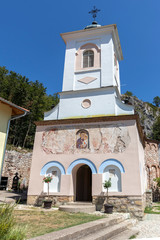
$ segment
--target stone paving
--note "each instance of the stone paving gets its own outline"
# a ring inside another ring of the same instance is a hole
[[[136,226],[137,229],[138,227],[139,233],[136,239],[145,239],[149,240],[149,238],[153,240],[160,240],[160,214],[145,214],[144,220],[143,221],[139,221],[137,225]]]

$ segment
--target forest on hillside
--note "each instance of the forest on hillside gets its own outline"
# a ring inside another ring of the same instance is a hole
[[[34,137],[35,133],[35,126],[34,122],[39,120],[43,120],[44,113],[54,107],[59,101],[59,97],[57,93],[50,95],[46,95],[46,88],[38,80],[34,82],[30,81],[24,76],[12,71],[8,71],[5,67],[0,67],[0,97],[1,97],[11,102],[29,110],[30,114],[22,118],[15,120],[11,121],[9,134],[8,139],[8,143],[13,145],[17,147],[33,148]]]
[[[29,81],[29,79],[13,71],[9,71],[4,67],[0,67],[0,97],[4,97],[3,98],[29,110],[30,114],[22,118],[15,120],[11,121],[9,134],[8,139],[8,143],[17,147],[19,146],[32,149],[33,147],[35,131],[35,126],[34,122],[36,121],[43,120],[44,112],[48,111],[55,106],[56,106],[59,101],[59,96],[57,92],[52,95],[47,95],[45,86],[37,80],[35,82]],[[153,110],[153,115],[156,110],[156,119],[154,115],[154,120],[152,128],[152,133],[148,136],[156,140],[160,141],[160,113],[159,109],[160,105],[160,97],[156,96],[153,100],[153,104],[151,103],[147,103]],[[125,95],[133,99],[136,97],[130,92],[126,92]],[[138,113],[142,112],[141,111],[141,106],[137,107],[137,103],[136,108]],[[142,114],[140,114],[140,118],[142,118]]]

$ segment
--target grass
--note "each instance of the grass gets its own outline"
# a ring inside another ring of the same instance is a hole
[[[136,235],[132,235],[129,239],[135,239],[136,237]]]
[[[144,213],[153,214],[160,214],[160,202],[155,202],[157,203],[154,203],[152,207],[146,207]]]
[[[70,213],[58,211],[50,211],[50,212],[34,210],[35,211],[19,210],[15,210],[14,213],[16,219],[16,223],[21,227],[26,227],[27,229],[27,238],[31,238],[37,236],[47,233],[59,230],[73,226],[96,220],[102,218],[102,216],[98,216],[89,214],[79,213]]]

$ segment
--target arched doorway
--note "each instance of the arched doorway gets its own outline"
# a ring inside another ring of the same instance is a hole
[[[76,201],[92,201],[92,173],[90,167],[87,165],[83,165],[77,170],[76,179]]]

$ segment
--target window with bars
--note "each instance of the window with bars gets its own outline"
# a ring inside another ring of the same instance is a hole
[[[94,65],[94,52],[92,50],[88,50],[84,52],[83,55],[83,68],[93,67]]]

